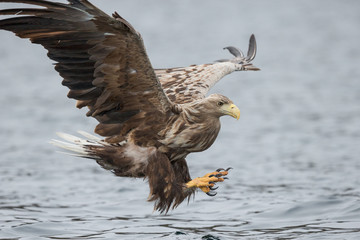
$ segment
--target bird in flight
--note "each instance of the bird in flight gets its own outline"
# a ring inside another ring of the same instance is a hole
[[[109,16],[86,0],[68,0],[67,4],[44,0],[0,0],[0,2],[30,4],[32,8],[1,9],[0,15],[12,15],[0,20],[0,29],[14,32],[19,38],[28,38],[33,43],[42,45],[48,52],[48,57],[56,62],[55,69],[63,79],[62,84],[70,89],[67,97],[77,100],[76,106],[80,108],[87,107],[88,111],[86,115],[94,118],[99,122],[94,132],[104,138],[81,132],[82,138],[62,133],[58,134],[65,141],[53,140],[54,144],[68,150],[77,156],[93,159],[102,167],[122,177],[148,178],[150,192],[148,200],[156,202],[154,208],[162,213],[176,207],[198,189],[213,197],[216,193],[216,184],[225,180],[230,168],[220,168],[201,177],[191,179],[185,157],[192,152],[200,152],[209,148],[215,140],[220,130],[220,117],[227,115],[239,119],[240,111],[230,99],[220,94],[206,95],[212,86],[226,75],[235,71],[260,70],[251,63],[256,54],[256,43],[254,35],[250,36],[249,49],[246,57],[237,47],[226,47],[235,58],[220,60],[210,64],[194,65],[186,67],[163,69],[154,69],[147,55],[141,35],[135,30],[133,26],[116,12]]]

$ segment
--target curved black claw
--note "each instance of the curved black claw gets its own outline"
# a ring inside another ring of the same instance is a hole
[[[224,180],[228,180],[230,178],[226,177],[223,177]]]
[[[226,168],[228,169],[220,168],[219,167],[216,171],[216,172],[227,171],[228,171],[234,168],[230,167]]]
[[[213,191],[218,189],[220,187],[216,186],[218,187],[209,187],[209,189]]]
[[[216,195],[218,193],[214,191],[211,191],[206,193],[207,195],[212,197]]]

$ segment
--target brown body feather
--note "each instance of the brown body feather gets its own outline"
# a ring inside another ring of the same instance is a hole
[[[150,185],[150,201],[155,201],[155,207],[162,212],[177,206],[195,191],[185,188],[185,183],[191,180],[185,158],[188,153],[206,150],[215,140],[220,128],[219,116],[225,115],[216,104],[220,101],[229,104],[233,102],[219,94],[204,98],[208,90],[221,78],[231,72],[239,69],[239,64],[231,62],[193,66],[186,68],[154,70],[147,56],[141,35],[125,20],[116,12],[112,18],[85,0],[68,0],[69,4],[57,3],[44,0],[0,0],[2,2],[24,3],[44,7],[0,10],[0,15],[18,15],[14,17],[0,20],[0,29],[11,31],[21,38],[29,38],[33,43],[40,44],[47,49],[49,58],[57,62],[55,68],[63,78],[62,84],[70,89],[67,97],[77,99],[77,108],[88,107],[88,115],[100,121],[94,131],[105,138],[105,142],[94,144],[82,144],[84,150],[80,156],[95,159],[101,166],[119,176],[134,177],[147,177]]]

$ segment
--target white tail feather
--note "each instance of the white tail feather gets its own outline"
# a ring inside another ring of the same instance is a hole
[[[84,145],[73,144],[61,141],[54,139],[50,141],[50,143],[56,146],[78,154],[86,155],[88,153],[84,147],[82,146]]]
[[[64,151],[57,151],[55,152],[59,153],[71,156],[85,158],[89,158],[89,157],[88,153],[87,155],[78,154]],[[92,156],[91,158],[93,158]]]
[[[90,140],[98,142],[102,141],[101,138],[98,137],[84,131],[79,131],[77,132],[86,138]]]
[[[70,152],[64,152],[70,155],[81,157],[85,157],[98,158],[89,150],[88,146],[101,146],[108,145],[108,143],[106,143],[99,138],[88,133],[81,131],[79,133],[89,139],[83,139],[69,134],[63,133],[60,132],[56,133],[59,137],[65,140],[66,141],[62,141],[54,139],[51,140],[50,143],[56,146],[66,150]]]

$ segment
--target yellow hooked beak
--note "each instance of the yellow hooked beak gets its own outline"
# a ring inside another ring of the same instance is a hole
[[[237,121],[240,117],[240,111],[238,107],[234,104],[224,104],[222,107],[223,112],[227,115],[231,116],[237,119]]]

